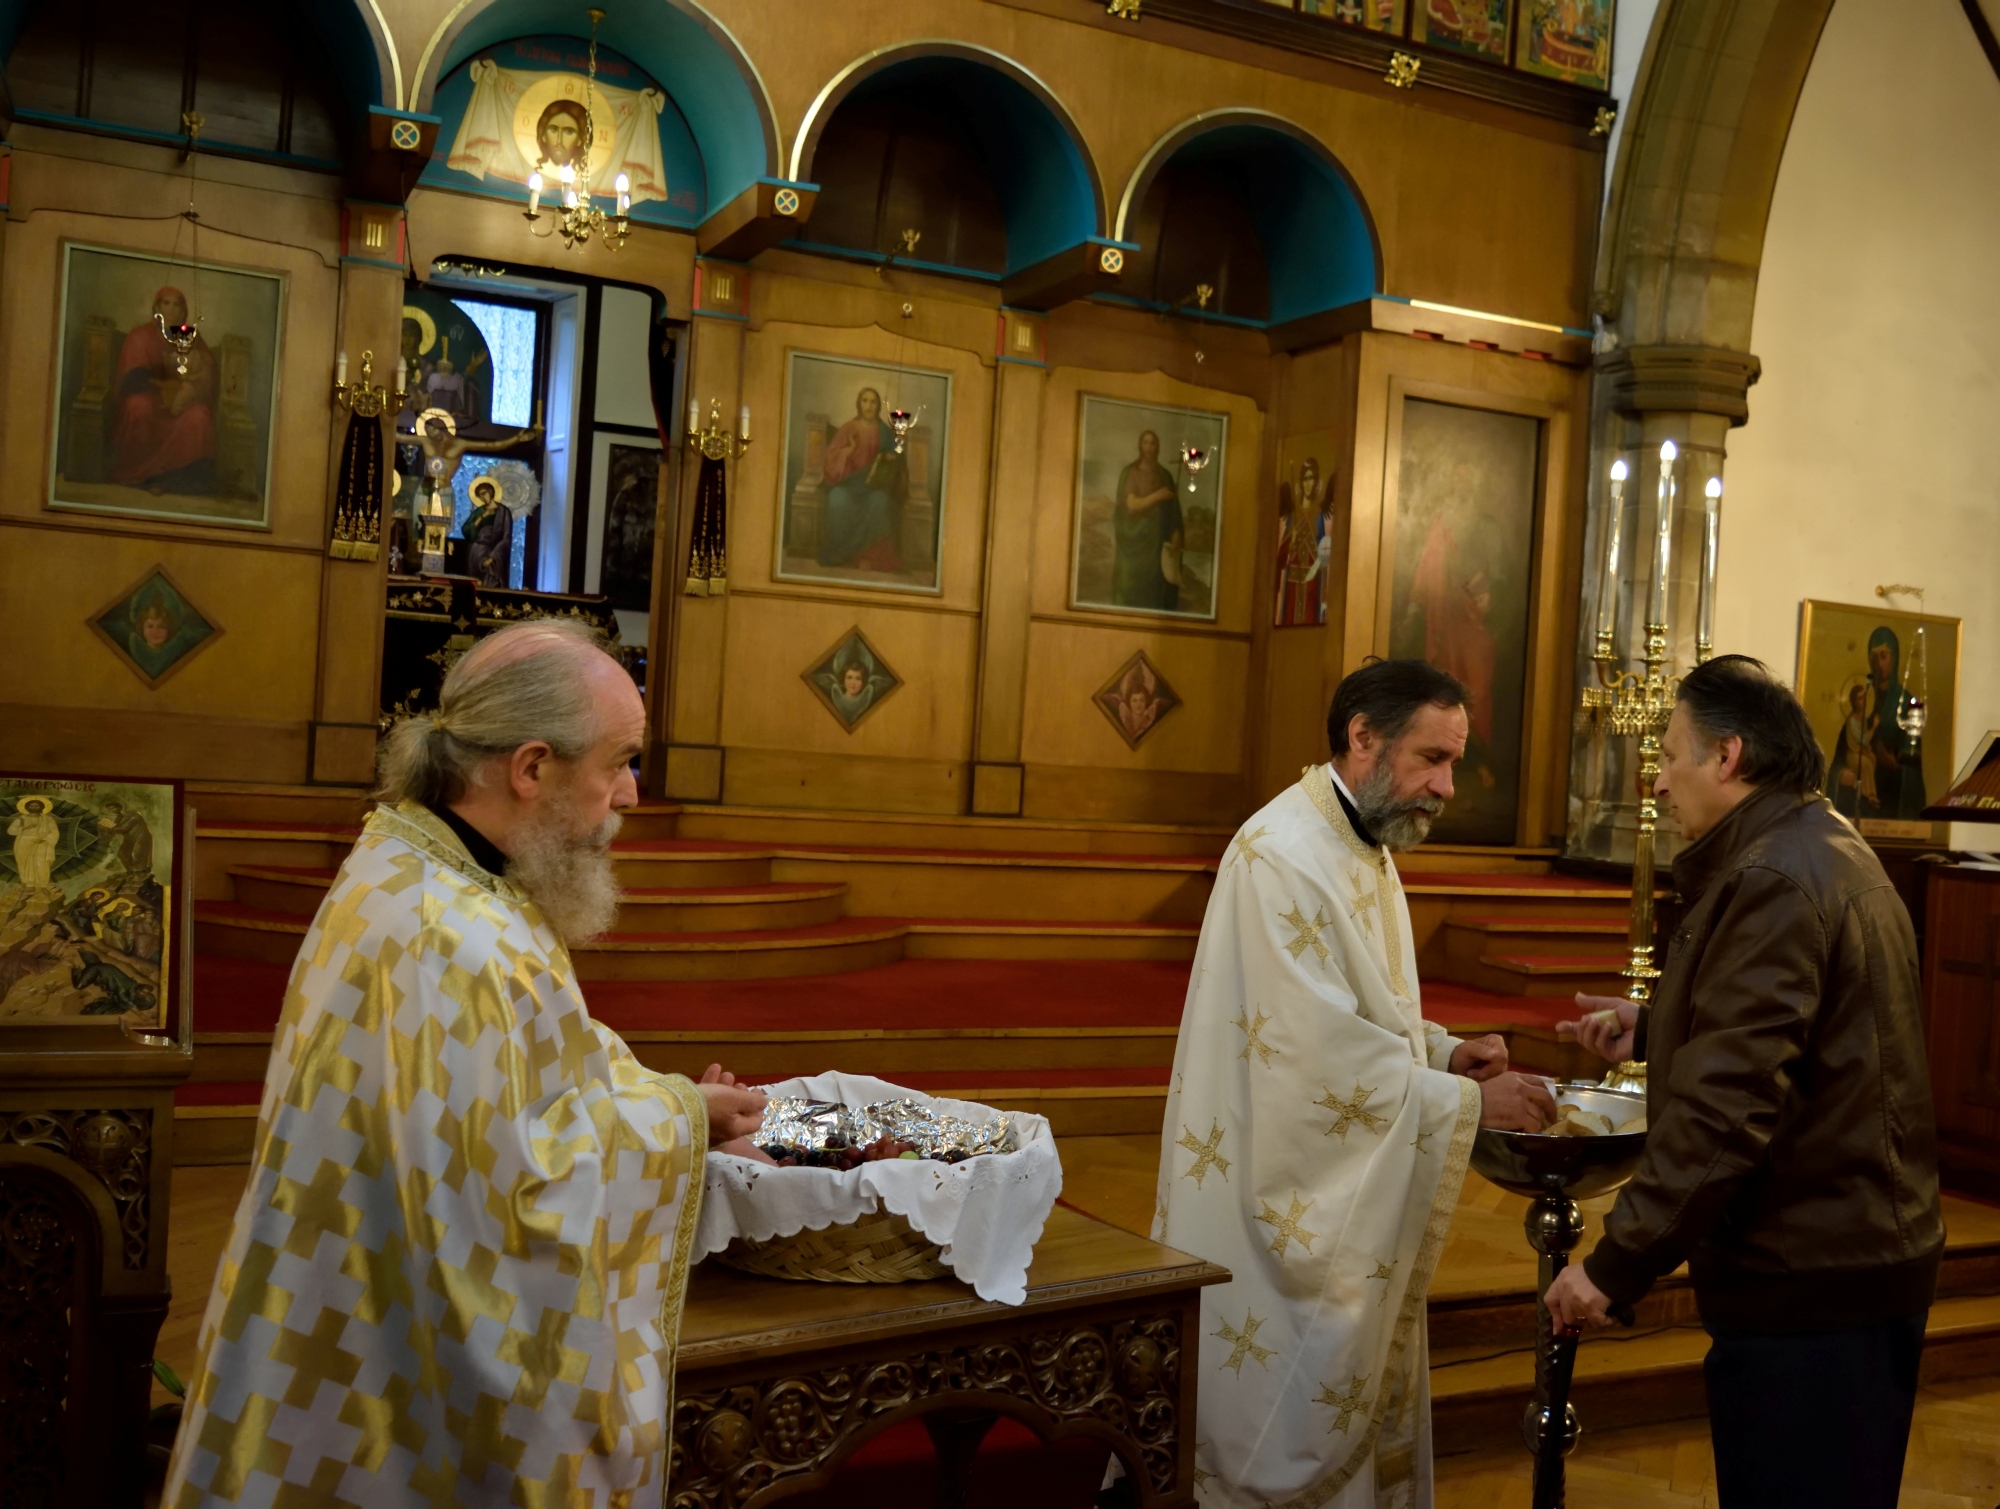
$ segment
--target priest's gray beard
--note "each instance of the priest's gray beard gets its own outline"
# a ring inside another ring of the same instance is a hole
[[[514,834],[505,876],[523,889],[566,943],[580,943],[608,932],[616,918],[620,894],[609,846],[623,822],[615,811],[589,832],[578,833],[575,818],[565,803],[555,801],[520,827]]]
[[[1393,776],[1386,753],[1372,775],[1352,787],[1356,811],[1363,824],[1377,840],[1389,849],[1399,851],[1413,848],[1428,837],[1434,818],[1444,810],[1445,801],[1430,795],[1399,801],[1392,794]]]

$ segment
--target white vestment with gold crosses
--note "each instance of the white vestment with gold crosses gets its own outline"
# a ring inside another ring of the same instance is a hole
[[[1475,1082],[1444,1072],[1456,1041],[1420,1018],[1408,906],[1388,851],[1362,843],[1340,807],[1327,767],[1315,767],[1243,825],[1225,857],[1204,919],[1166,1110],[1154,1237],[1231,1269],[1232,1282],[1202,1292],[1196,1497],[1208,1507],[1402,1509],[1432,1502],[1425,1311],[1427,1290],[1462,1184],[1482,1102]]]
[[[662,1502],[675,1353],[708,1134],[703,1101],[689,1080],[643,1069],[615,1035],[590,1021],[564,944],[518,888],[478,867],[442,821],[410,803],[373,813],[314,920],[291,975],[262,1102],[253,1167],[200,1332],[200,1356],[162,1502],[169,1506],[619,1506]]]

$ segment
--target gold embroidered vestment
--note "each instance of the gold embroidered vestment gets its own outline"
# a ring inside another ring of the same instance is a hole
[[[663,1501],[674,1360],[707,1137],[704,1103],[689,1080],[643,1069],[614,1033],[590,1021],[564,944],[519,889],[477,867],[442,822],[407,803],[373,813],[322,905],[293,968],[265,1084],[252,1169],[200,1331],[200,1355],[163,1502],[180,1509],[212,1504],[405,1506],[432,1505],[622,1506]]]

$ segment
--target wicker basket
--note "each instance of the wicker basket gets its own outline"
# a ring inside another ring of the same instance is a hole
[[[789,1280],[853,1283],[896,1283],[945,1277],[949,1271],[941,1260],[941,1249],[899,1216],[883,1212],[852,1223],[799,1231],[793,1235],[755,1243],[739,1238],[715,1256],[718,1261],[742,1271]]]

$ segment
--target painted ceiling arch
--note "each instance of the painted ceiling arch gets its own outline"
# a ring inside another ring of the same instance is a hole
[[[396,109],[400,91],[399,62],[374,0],[287,0],[302,15],[325,46],[342,104],[357,121],[372,105]],[[0,59],[11,58],[22,27],[31,16],[46,6],[65,4],[65,0],[0,0]]]
[[[1270,281],[1270,323],[1277,324],[1372,297],[1380,289],[1382,252],[1373,219],[1351,175],[1329,149],[1309,132],[1277,115],[1254,109],[1212,111],[1189,119],[1156,142],[1137,167],[1120,200],[1113,238],[1124,241],[1157,177],[1171,163],[1195,163],[1220,171],[1236,183],[1250,206],[1258,238],[1264,250]]]
[[[689,0],[637,0],[606,16],[598,33],[601,45],[628,58],[662,86],[686,121],[703,161],[709,206],[720,206],[758,181],[779,173],[779,150],[774,111],[761,77],[736,39],[720,23]],[[409,109],[429,113],[441,79],[488,47],[518,38],[542,35],[589,36],[583,7],[572,0],[466,0],[429,39],[409,88]]]
[[[902,90],[949,97],[960,112],[998,197],[1007,228],[1008,272],[1021,270],[1102,233],[1105,217],[1101,181],[1080,131],[1066,106],[1038,77],[998,52],[957,42],[930,39],[882,49],[854,61],[828,82],[809,106],[790,154],[788,177],[812,182],[812,162],[825,129],[844,102],[883,98]]]

